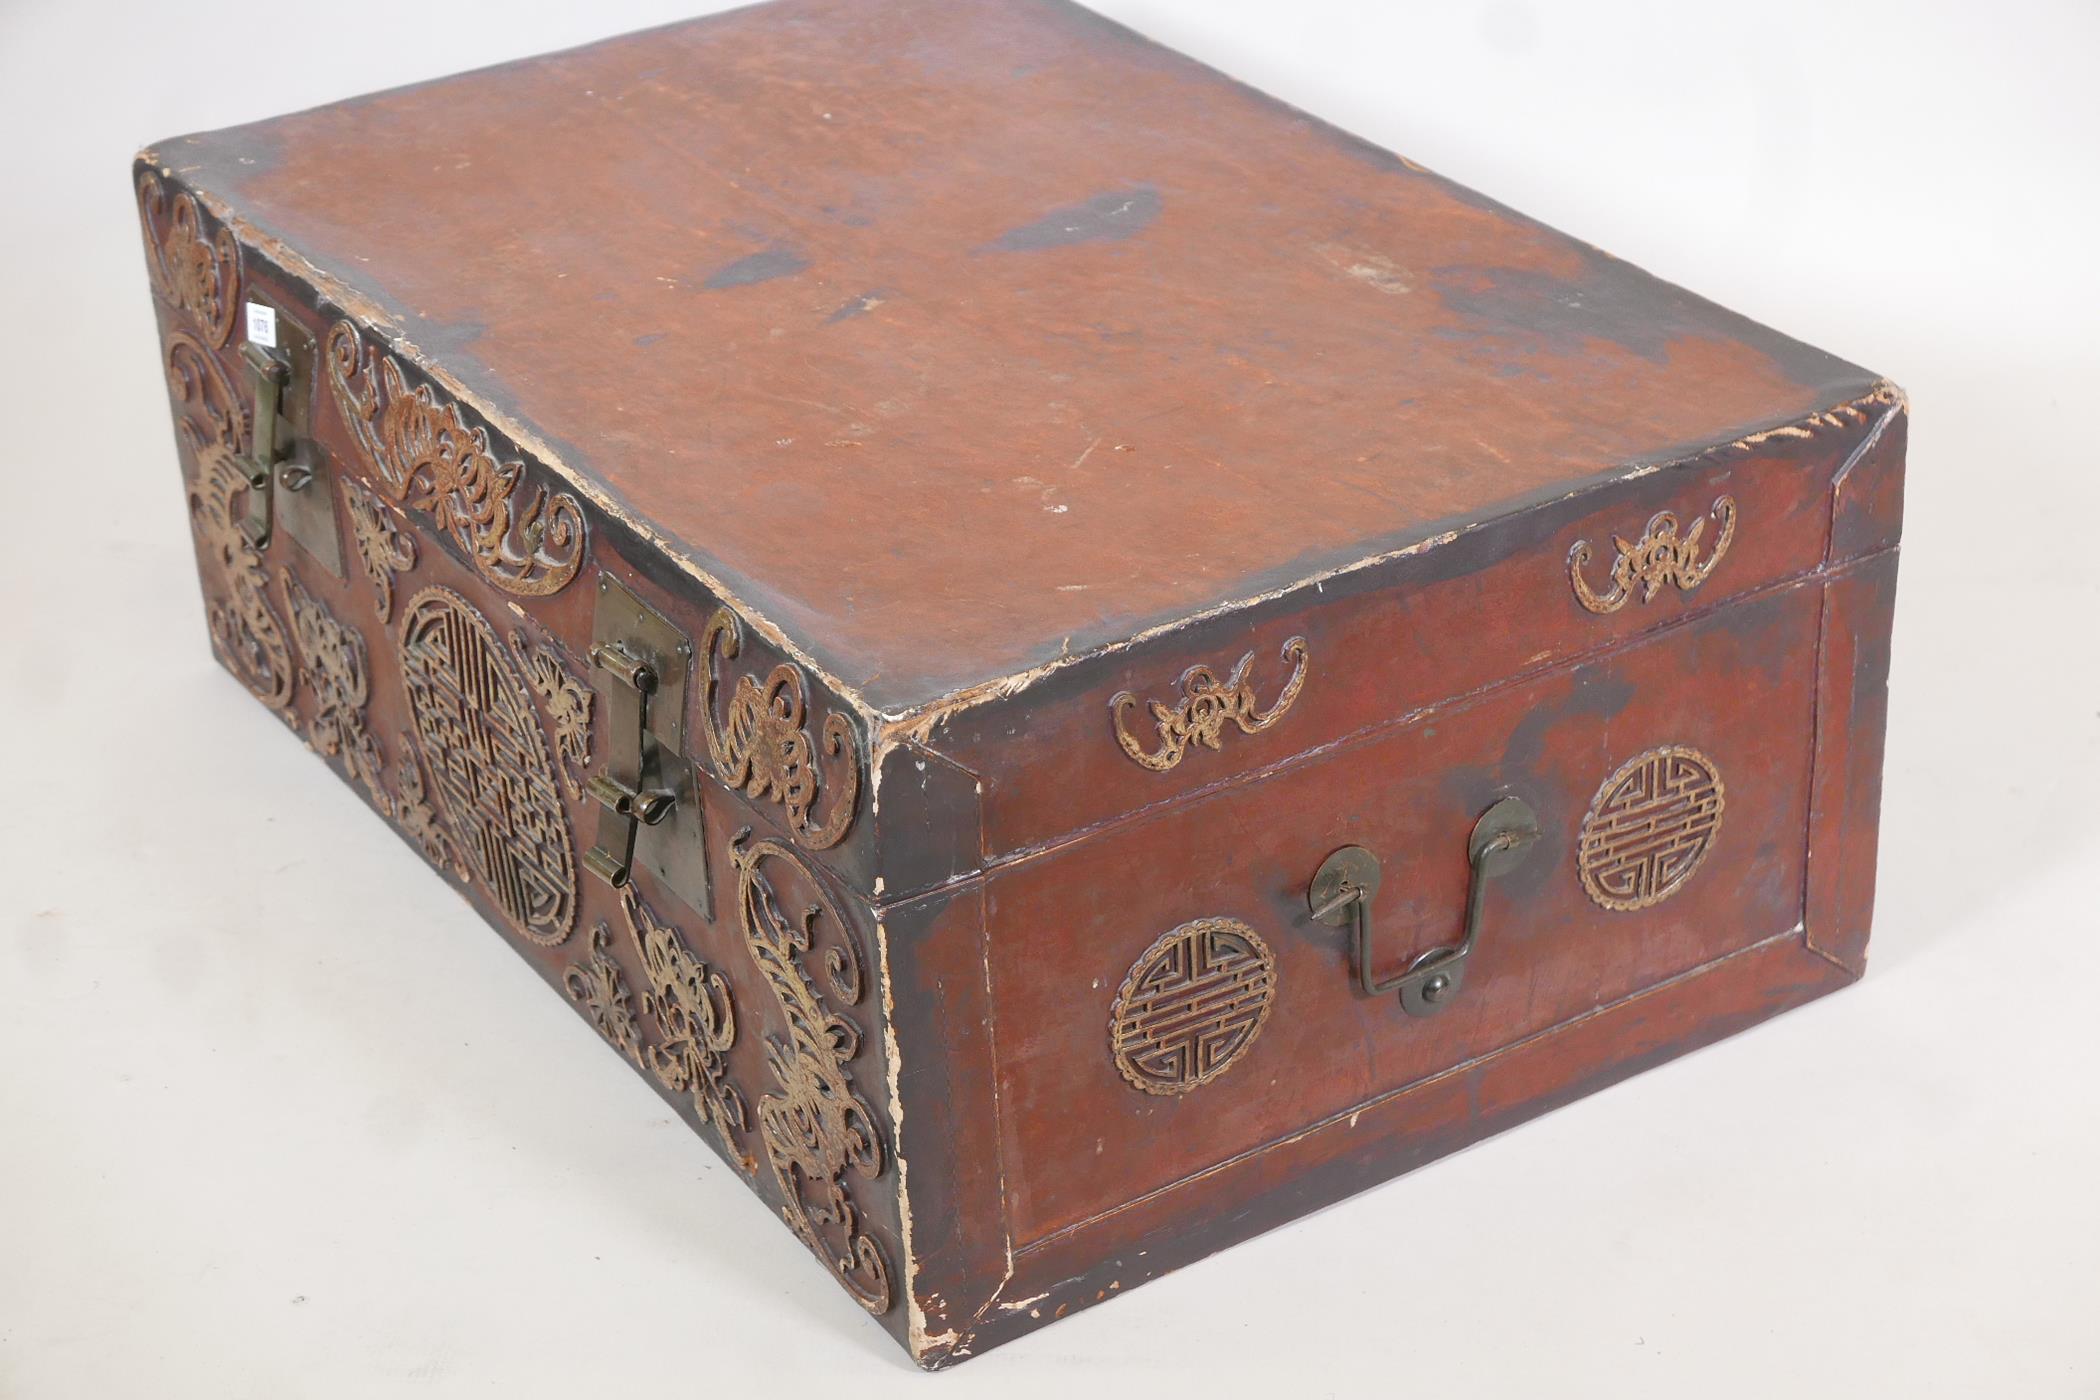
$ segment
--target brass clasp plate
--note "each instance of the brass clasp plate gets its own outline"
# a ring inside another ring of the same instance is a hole
[[[315,342],[291,317],[278,310],[274,322],[276,345],[267,347],[252,340],[243,343],[240,353],[251,384],[253,412],[248,455],[240,462],[247,480],[246,508],[240,523],[243,534],[257,550],[266,547],[279,527],[337,579],[344,577],[341,545],[335,515],[333,482],[324,453],[312,437],[312,400]]]
[[[589,656],[594,687],[603,700],[608,757],[585,787],[601,807],[595,843],[584,857],[584,866],[616,889],[626,887],[637,864],[651,871],[670,891],[712,921],[711,878],[706,855],[703,816],[688,747],[685,714],[693,652],[690,639],[620,582],[601,572]]]

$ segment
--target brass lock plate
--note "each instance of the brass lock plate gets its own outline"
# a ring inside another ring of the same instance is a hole
[[[688,755],[687,700],[694,649],[688,637],[620,581],[601,572],[592,629],[592,682],[602,701],[607,750],[592,792],[604,806],[596,845],[586,858],[586,866],[616,886],[624,885],[633,866],[647,869],[671,892],[711,921],[713,915],[702,803],[694,765]],[[623,794],[627,811],[614,807]]]
[[[252,299],[254,306],[267,308],[275,315],[275,348],[250,343],[243,354],[252,364],[264,358],[285,366],[277,402],[273,441],[253,444],[253,452],[269,461],[271,476],[266,530],[283,531],[335,578],[344,578],[344,561],[336,514],[337,494],[326,454],[313,437],[317,382],[317,345],[315,339],[284,311],[263,300]]]
[[[600,573],[591,640],[593,647],[616,646],[652,668],[657,681],[646,714],[645,732],[675,755],[687,752],[685,716],[692,648],[688,637],[612,575]],[[601,693],[611,678],[598,668],[593,669]],[[615,745],[624,736],[614,735]]]

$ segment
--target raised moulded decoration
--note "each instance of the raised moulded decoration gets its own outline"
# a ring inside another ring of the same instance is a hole
[[[222,226],[212,237],[206,237],[196,200],[185,191],[169,199],[158,175],[149,171],[140,176],[137,189],[152,285],[157,295],[192,323],[210,345],[223,348],[230,339],[239,311],[241,275],[239,244],[230,231]]]
[[[345,474],[339,481],[351,527],[352,536],[363,570],[374,590],[378,615],[382,622],[390,621],[395,597],[395,575],[414,568],[419,558],[415,538],[396,521],[389,506],[376,493],[355,478]]]
[[[1176,767],[1192,744],[1217,750],[1228,723],[1251,735],[1274,725],[1292,707],[1304,684],[1309,663],[1308,645],[1303,637],[1293,637],[1284,643],[1281,655],[1293,668],[1274,702],[1265,710],[1259,708],[1250,677],[1255,652],[1247,652],[1223,681],[1207,664],[1190,667],[1179,680],[1183,698],[1175,706],[1152,700],[1148,706],[1158,737],[1158,748],[1150,752],[1125,726],[1126,714],[1140,703],[1131,691],[1118,692],[1109,702],[1115,737],[1126,755],[1146,768],[1162,772]]]
[[[575,577],[584,556],[587,524],[576,496],[524,485],[524,465],[494,459],[487,430],[469,425],[456,402],[440,398],[428,384],[411,389],[397,360],[365,345],[355,324],[345,319],[330,329],[324,349],[333,396],[384,495],[429,515],[438,529],[456,541],[483,577],[506,592],[526,597],[553,594]]]
[[[575,863],[570,833],[542,730],[524,685],[486,618],[459,594],[433,586],[410,599],[399,628],[399,662],[417,742],[454,845],[465,854],[483,891],[502,909],[516,933],[542,946],[560,943],[572,929],[576,905]]]
[[[428,785],[410,736],[404,733],[398,746],[397,785],[394,800],[394,813],[398,825],[417,845],[432,865],[449,872],[462,883],[471,881],[472,873],[448,829],[429,800]]]
[[[687,1097],[696,1116],[715,1132],[728,1156],[749,1176],[758,1165],[741,1141],[750,1128],[744,1095],[729,1075],[727,1058],[738,1033],[733,997],[724,977],[692,951],[677,927],[662,923],[629,885],[621,891],[621,908],[633,950],[647,984],[638,1009],[606,923],[597,924],[587,955],[564,971],[564,987],[608,1042],[639,1067],[648,1070],[670,1092]],[[652,1037],[637,1009],[659,1029]]]
[[[583,771],[589,766],[595,691],[570,671],[559,653],[551,646],[514,630],[510,638],[511,647],[553,727],[556,752],[562,767],[563,786],[573,800],[583,796]]]
[[[1712,760],[1696,749],[1672,744],[1642,752],[1616,770],[1599,789],[1583,821],[1578,841],[1577,866],[1584,888],[1597,905],[1615,911],[1639,910],[1661,902],[1682,887],[1706,857],[1720,828],[1725,806],[1725,787]]]
[[[860,788],[860,753],[850,721],[840,712],[827,713],[822,730],[824,752],[835,760],[828,778],[820,776],[813,742],[806,727],[806,679],[798,667],[784,662],[774,667],[762,683],[749,672],[737,678],[720,718],[721,662],[734,661],[741,651],[741,625],[726,607],[712,616],[700,646],[702,720],[712,763],[721,781],[753,798],[775,800],[785,807],[795,839],[813,850],[828,849],[842,840],[854,820]],[[828,784],[830,812],[821,822],[812,821],[812,809]]]
[[[1718,497],[1709,512],[1720,528],[1710,552],[1702,562],[1698,550],[1707,519],[1695,519],[1689,531],[1683,533],[1677,515],[1667,510],[1652,515],[1639,542],[1630,542],[1620,535],[1612,537],[1616,552],[1607,590],[1600,594],[1592,589],[1582,571],[1591,559],[1591,547],[1585,539],[1574,544],[1567,559],[1570,579],[1577,601],[1591,613],[1608,614],[1618,610],[1637,594],[1645,605],[1666,585],[1688,593],[1702,584],[1729,550],[1736,527],[1736,506],[1731,496]]]
[[[776,1087],[757,1103],[760,1137],[783,1200],[783,1218],[871,1314],[884,1314],[892,1304],[891,1268],[885,1248],[866,1231],[848,1177],[879,1178],[887,1162],[883,1131],[872,1107],[855,1086],[849,1066],[863,1043],[860,1023],[831,1005],[827,995],[850,1007],[864,996],[862,966],[852,932],[817,890],[814,876],[789,847],[771,840],[751,841],[745,832],[731,845],[739,886],[739,917],[746,944],[784,1016],[786,1035],[766,1037],[766,1059]],[[814,893],[796,914],[784,907],[766,867],[776,861]],[[825,989],[820,990],[804,961],[819,955],[819,929]]]
[[[299,674],[314,703],[307,730],[315,749],[325,757],[340,758],[350,776],[362,783],[382,812],[391,815],[393,804],[385,784],[383,760],[377,742],[367,727],[364,710],[369,698],[369,658],[362,636],[336,619],[288,570],[278,571],[300,660]]]
[[[1110,1050],[1118,1070],[1131,1086],[1154,1096],[1182,1095],[1217,1078],[1247,1052],[1267,1020],[1278,981],[1273,953],[1249,925],[1230,918],[1209,917],[1186,923],[1160,936],[1135,961],[1113,1000],[1110,1015]]]

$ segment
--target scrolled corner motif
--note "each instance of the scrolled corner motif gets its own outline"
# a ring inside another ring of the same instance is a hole
[[[1662,510],[1651,517],[1638,543],[1614,534],[1615,555],[1606,592],[1597,593],[1582,572],[1593,557],[1589,541],[1580,539],[1569,549],[1568,572],[1576,599],[1585,610],[1602,615],[1618,611],[1637,592],[1645,605],[1667,584],[1690,593],[1704,582],[1728,551],[1735,533],[1737,514],[1734,498],[1723,494],[1714,501],[1709,513],[1720,529],[1705,560],[1699,559],[1699,546],[1707,518],[1696,519],[1686,532],[1674,512]]]
[[[860,1049],[863,1034],[858,1021],[832,1008],[803,963],[816,946],[819,927],[829,924],[834,931],[822,956],[828,992],[849,1006],[859,1003],[865,992],[861,962],[850,929],[819,893],[795,916],[786,911],[765,867],[774,860],[795,872],[798,882],[815,891],[815,877],[790,848],[773,840],[751,841],[747,830],[732,840],[731,853],[738,875],[740,924],[750,952],[779,1005],[787,1030],[786,1038],[767,1036],[764,1051],[778,1091],[762,1097],[757,1106],[761,1140],[782,1196],[782,1217],[869,1313],[881,1316],[893,1302],[890,1263],[881,1243],[867,1232],[847,1182],[848,1172],[872,1181],[885,1171],[885,1139],[874,1109],[854,1084],[849,1065]]]
[[[345,319],[330,328],[324,354],[334,399],[386,495],[430,515],[435,525],[459,543],[485,579],[512,595],[531,597],[556,593],[576,575],[584,558],[587,526],[576,496],[539,486],[521,495],[525,467],[519,461],[497,462],[486,430],[468,425],[457,403],[440,399],[428,384],[410,389],[398,361],[365,345],[356,324]]]
[[[806,680],[800,669],[786,661],[774,667],[763,683],[748,672],[736,679],[725,714],[719,716],[720,662],[736,660],[742,646],[741,625],[726,606],[715,611],[700,644],[701,716],[711,759],[721,781],[757,800],[771,798],[785,806],[795,838],[813,851],[827,849],[840,843],[854,821],[861,782],[861,754],[850,720],[838,711],[828,713],[821,729],[825,754],[836,760],[833,779],[821,777],[814,744],[807,728]],[[827,783],[831,786],[829,816],[813,824],[811,813]]]
[[[214,348],[226,346],[235,324],[240,300],[240,247],[230,230],[222,226],[213,237],[206,238],[195,197],[184,191],[170,200],[158,175],[149,170],[141,174],[137,186],[141,222],[148,253],[149,272],[156,294],[192,321]]]
[[[1216,751],[1228,724],[1236,725],[1241,732],[1251,734],[1270,728],[1292,707],[1304,685],[1309,665],[1309,649],[1305,637],[1295,635],[1284,643],[1279,656],[1294,667],[1277,696],[1266,710],[1258,709],[1250,674],[1256,653],[1248,650],[1222,682],[1208,665],[1191,666],[1180,678],[1181,702],[1171,706],[1158,701],[1149,702],[1149,711],[1158,735],[1159,747],[1151,753],[1125,726],[1125,715],[1139,704],[1139,697],[1128,690],[1117,693],[1109,702],[1115,736],[1124,753],[1142,766],[1161,773],[1176,767],[1190,746],[1199,744]]]

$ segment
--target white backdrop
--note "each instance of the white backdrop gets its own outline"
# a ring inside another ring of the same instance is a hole
[[[2100,9],[2089,0],[1973,5],[1097,0],[1114,17],[1590,241],[1905,384],[1914,414],[1874,970],[1862,985],[975,1360],[945,1381],[923,1381],[695,1138],[391,833],[208,658],[126,170],[137,145],[677,18],[697,0],[293,5],[0,0],[0,405],[0,630],[0,1397],[251,1397],[813,1393],[1070,1396],[1077,1385],[1154,1393],[1467,1396],[2100,1396],[2100,644],[2100,460],[2092,430],[2099,365]]]

